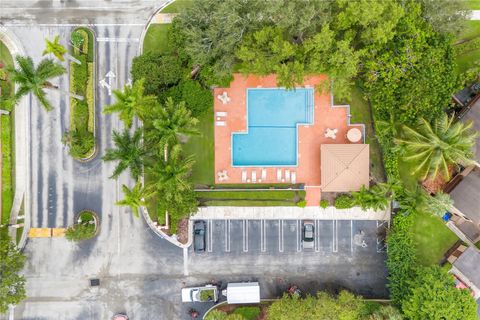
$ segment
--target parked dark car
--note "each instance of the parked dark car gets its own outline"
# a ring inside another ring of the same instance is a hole
[[[315,228],[314,225],[313,221],[304,221],[303,224],[303,229],[302,244],[304,249],[313,249],[314,247]]]
[[[197,252],[204,252],[205,250],[206,244],[206,240],[205,236],[206,232],[206,222],[204,221],[195,221],[194,224],[194,251]]]

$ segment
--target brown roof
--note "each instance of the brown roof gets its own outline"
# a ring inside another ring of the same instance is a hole
[[[323,192],[347,192],[360,190],[362,185],[369,186],[369,144],[321,144],[321,187]]]

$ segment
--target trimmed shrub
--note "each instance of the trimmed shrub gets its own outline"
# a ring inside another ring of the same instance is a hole
[[[307,203],[306,200],[302,200],[298,202],[297,201],[296,205],[301,208],[307,207],[306,206]]]
[[[172,86],[178,84],[182,78],[183,70],[180,60],[174,56],[166,55],[150,52],[147,53],[133,59],[132,72],[133,81],[136,81],[142,78],[149,79],[145,83],[145,94],[148,95],[152,94],[154,95],[158,95]]]
[[[325,209],[326,208],[330,205],[329,201],[325,199],[322,199],[320,202],[320,207]]]
[[[164,92],[159,95],[161,102],[165,101],[169,96],[177,103],[184,101],[187,108],[191,111],[193,116],[197,117],[203,114],[213,106],[213,95],[210,89],[203,88],[199,82],[188,79],[190,80],[181,81],[178,85],[171,88]]]
[[[94,116],[95,118],[94,109],[94,90],[93,77],[94,79],[93,70],[94,66],[93,63],[88,63],[88,77],[86,95],[86,99],[88,107],[88,131],[93,133],[94,131]]]
[[[96,229],[95,221],[94,216],[91,212],[85,211],[80,215],[79,222],[70,227],[66,230],[65,235],[66,239],[70,241],[78,241],[87,239],[91,238],[95,235]]]
[[[335,208],[339,209],[343,209],[352,208],[354,205],[354,199],[349,195],[344,194],[337,197],[334,204]]]
[[[77,54],[78,52],[78,50],[82,49],[83,51],[83,45],[85,41],[85,37],[81,33],[79,30],[75,30],[77,31],[72,32],[71,37],[71,42]],[[88,42],[88,37],[87,40]]]
[[[246,320],[253,320],[257,319],[261,312],[260,308],[258,307],[238,307],[240,308],[236,308],[233,313],[236,314],[240,315]]]

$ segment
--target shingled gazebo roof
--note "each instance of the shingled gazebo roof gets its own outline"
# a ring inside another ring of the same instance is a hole
[[[369,144],[321,144],[321,188],[323,192],[343,192],[358,191],[364,184],[368,189],[369,183]]]

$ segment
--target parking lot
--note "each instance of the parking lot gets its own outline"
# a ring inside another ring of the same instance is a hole
[[[302,243],[303,220],[204,220],[206,224],[206,252],[201,254],[216,255],[225,255],[231,253],[250,255],[276,255],[284,253],[327,254],[354,254],[358,252],[369,253],[383,253],[385,249],[385,237],[388,221],[336,220],[314,220],[315,232],[313,249],[304,249]],[[193,251],[193,245],[190,250]]]

